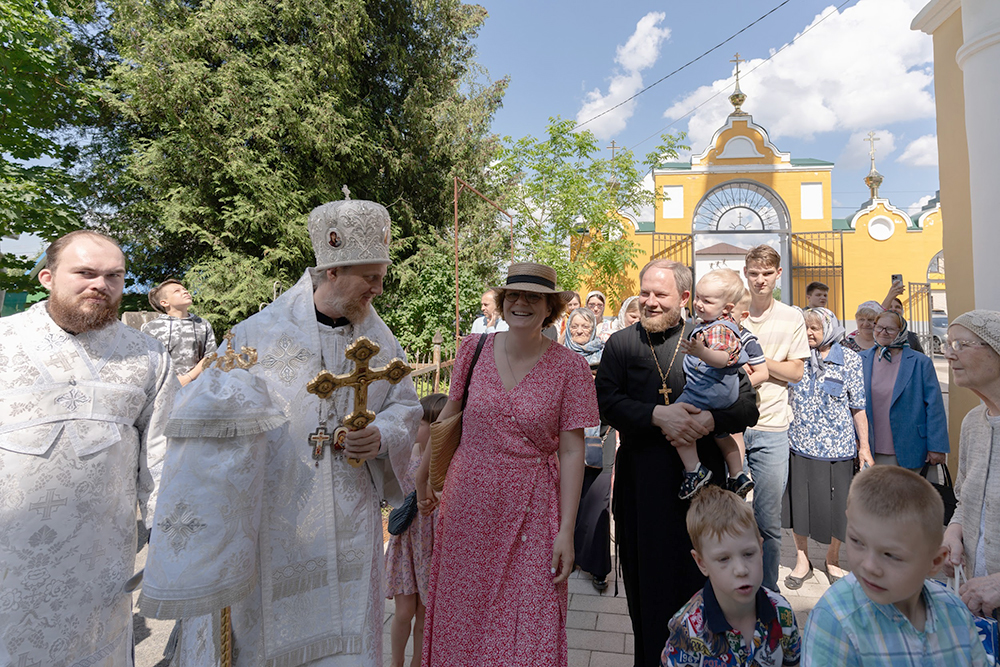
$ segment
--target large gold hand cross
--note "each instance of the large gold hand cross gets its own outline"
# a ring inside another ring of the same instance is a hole
[[[355,390],[354,411],[342,419],[343,425],[334,431],[332,447],[336,449],[343,449],[343,440],[348,430],[361,430],[375,420],[376,415],[367,408],[368,385],[379,380],[384,380],[396,385],[412,372],[412,368],[400,359],[394,359],[385,367],[373,369],[369,366],[370,361],[380,350],[379,345],[362,336],[348,347],[344,354],[347,359],[355,362],[355,369],[349,374],[335,375],[324,369],[307,385],[307,391],[324,399],[329,398],[333,391],[342,387],[349,387]],[[316,446],[313,457],[320,460],[323,455],[323,444],[313,442]],[[357,459],[347,459],[352,466],[357,467],[361,465],[361,461]]]

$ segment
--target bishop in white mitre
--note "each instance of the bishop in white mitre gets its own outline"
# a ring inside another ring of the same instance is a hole
[[[348,433],[341,449],[334,449],[325,439],[354,408],[354,390],[344,387],[325,400],[307,390],[307,384],[324,369],[334,374],[350,374],[355,364],[344,357],[347,346],[364,336],[382,348],[370,363],[379,368],[405,353],[372,307],[389,263],[390,218],[385,208],[373,202],[346,200],[323,205],[311,213],[308,226],[318,264],[267,308],[235,327],[231,349],[256,348],[258,360],[247,376],[266,387],[269,399],[251,398],[257,388],[236,392],[238,370],[227,380],[212,368],[205,382],[192,383],[181,391],[164,472],[163,495],[155,520],[140,611],[150,616],[183,618],[173,667],[218,665],[221,639],[217,612],[194,618],[191,613],[231,605],[233,664],[240,667],[381,666],[384,556],[380,502],[384,498],[397,505],[403,497],[397,480],[404,475],[422,412],[411,379],[395,384],[379,379],[368,386],[368,409],[377,415],[369,427]],[[242,394],[240,404],[258,406],[216,416],[233,424],[203,414],[203,438],[192,437],[200,427],[181,411],[181,405],[208,406],[235,392]],[[273,425],[272,408],[283,414],[281,429],[259,436],[258,421]],[[245,547],[240,555],[226,553],[233,540],[219,540],[227,528]],[[227,436],[244,431],[242,449]],[[243,585],[241,572],[253,572],[250,586]],[[233,449],[220,458],[210,447]],[[261,483],[253,473],[261,461]],[[216,510],[226,506],[229,520]]]
[[[177,384],[162,344],[116,320],[124,283],[125,258],[114,241],[91,231],[77,231],[53,242],[47,251],[47,264],[38,277],[51,296],[22,313],[0,319],[0,664],[21,667],[124,667],[132,665],[132,598],[126,583],[133,577],[137,542],[136,507],[146,516],[152,516],[154,484],[166,445],[163,431]]]

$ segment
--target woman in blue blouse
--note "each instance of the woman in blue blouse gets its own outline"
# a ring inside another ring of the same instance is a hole
[[[789,476],[784,505],[784,525],[792,529],[797,552],[796,565],[784,581],[785,587],[794,591],[813,575],[813,568],[807,553],[809,537],[829,545],[826,557],[826,572],[831,583],[846,574],[839,566],[840,545],[845,538],[847,494],[853,474],[855,457],[860,457],[862,464],[873,465],[868,443],[868,424],[865,413],[865,391],[861,359],[858,354],[840,344],[845,331],[831,310],[821,307],[805,309],[804,315],[812,357],[806,361],[802,381],[790,386],[791,406],[794,415],[789,430],[790,455]]]

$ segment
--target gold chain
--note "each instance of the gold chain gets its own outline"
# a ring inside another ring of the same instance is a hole
[[[658,392],[663,396],[665,404],[669,406],[669,397],[671,390],[667,385],[667,380],[677,355],[679,348],[679,339],[676,345],[666,374],[664,374],[660,365],[648,331],[646,331],[647,339],[647,343],[650,349],[659,374],[661,379],[662,388]]]

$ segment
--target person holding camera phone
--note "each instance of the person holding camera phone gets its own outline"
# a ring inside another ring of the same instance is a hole
[[[903,306],[900,296],[905,292],[905,286],[901,274],[893,274],[891,286],[886,296],[881,305],[884,311],[892,311],[903,316]],[[907,342],[910,348],[923,354],[927,354],[923,348],[918,335],[911,330],[907,331]]]

